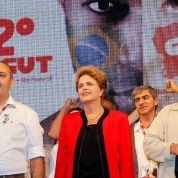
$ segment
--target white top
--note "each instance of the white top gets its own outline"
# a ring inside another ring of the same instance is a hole
[[[142,130],[140,121],[138,121],[134,126],[135,145],[136,152],[138,164],[138,178],[142,178],[142,177],[146,176],[146,173],[151,173],[155,167],[157,170],[157,163],[153,161],[148,159],[145,154],[143,147],[144,136],[143,132],[145,132],[146,135],[147,133],[147,129]]]
[[[27,172],[27,160],[37,157],[42,156],[44,157],[43,142],[43,130],[39,123],[39,119],[37,113],[31,108],[23,104],[14,101],[10,96],[5,105],[9,104],[7,108],[1,113],[0,118],[0,175],[9,175],[14,174],[23,173]]]
[[[54,178],[55,172],[56,162],[58,147],[58,143],[54,145],[51,152],[50,158],[49,173],[49,177],[47,178]]]

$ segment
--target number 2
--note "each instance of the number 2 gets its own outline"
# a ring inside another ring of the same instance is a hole
[[[0,35],[0,56],[7,56],[14,55],[14,47],[12,46],[8,46],[4,47],[4,43],[8,41],[13,35],[14,30],[14,26],[13,21],[12,21],[8,19],[0,19],[0,28],[4,27],[5,29]]]

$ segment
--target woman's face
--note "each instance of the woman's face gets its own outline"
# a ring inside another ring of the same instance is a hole
[[[78,87],[78,94],[81,102],[85,104],[91,102],[96,101],[98,100],[99,102],[103,93],[103,89],[100,89],[100,88],[96,80],[90,76],[88,75],[84,75],[79,78]]]

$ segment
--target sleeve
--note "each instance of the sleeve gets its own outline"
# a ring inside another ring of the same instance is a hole
[[[173,158],[171,154],[170,153],[170,147],[172,143],[168,142],[165,141],[165,126],[167,118],[168,120],[168,115],[169,111],[167,106],[160,111],[158,115],[153,121],[151,125],[148,130],[148,134],[145,136],[144,143],[144,149],[145,153],[149,159],[151,159],[157,162],[163,162],[167,160],[169,160]]]
[[[27,158],[30,159],[37,157],[41,157],[40,156],[44,157],[43,139],[43,130],[39,122],[39,120],[38,116],[36,112],[30,108],[28,108],[26,114],[27,120],[28,120],[26,128],[27,136]]]
[[[132,151],[131,137],[130,133],[130,129],[128,121],[128,118],[125,114],[123,118],[122,117],[120,133],[121,137],[121,141],[119,149],[120,153],[120,173],[122,178],[134,178],[135,176],[133,160]]]
[[[65,131],[66,129],[65,124],[65,120],[66,116],[64,116],[61,127],[59,134],[58,143],[58,147],[57,158],[56,162],[55,177],[53,178],[64,178],[66,177],[67,163],[67,147],[66,140]]]

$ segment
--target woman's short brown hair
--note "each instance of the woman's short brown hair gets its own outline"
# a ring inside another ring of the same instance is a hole
[[[78,92],[78,84],[80,77],[82,77],[84,75],[88,75],[94,79],[95,79],[98,84],[101,90],[102,89],[104,90],[104,94],[107,88],[107,77],[105,73],[97,68],[97,67],[91,65],[89,66],[84,66],[78,69],[78,72],[77,70],[75,81],[76,89]]]

